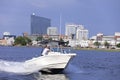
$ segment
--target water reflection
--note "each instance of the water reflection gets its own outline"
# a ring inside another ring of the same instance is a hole
[[[41,76],[36,80],[69,80],[66,76],[65,74],[41,74]]]
[[[41,74],[40,72],[36,73],[34,73],[27,75],[21,75],[10,73],[6,73],[2,72],[1,74],[0,72],[0,80],[69,80],[66,76],[65,74]]]

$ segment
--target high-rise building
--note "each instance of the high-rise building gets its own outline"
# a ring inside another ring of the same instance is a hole
[[[50,19],[38,16],[37,17],[34,13],[32,16],[31,14],[31,35],[40,35],[47,34],[47,29],[50,25],[51,27],[51,20]]]
[[[50,35],[58,35],[58,32],[57,27],[48,27],[47,30],[47,34]]]
[[[66,28],[65,35],[69,36],[71,39],[74,39],[76,34],[77,25],[73,24],[66,24]]]
[[[78,25],[76,33],[76,39],[79,40],[88,40],[88,30],[83,28],[85,27],[82,25]]]

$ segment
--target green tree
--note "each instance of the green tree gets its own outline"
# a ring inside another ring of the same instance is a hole
[[[38,37],[37,37],[36,41],[42,41],[44,39],[42,38],[44,37],[40,36]]]
[[[61,38],[60,37],[59,44],[60,45],[65,46],[65,43],[63,39]]]
[[[27,37],[18,36],[15,40],[14,45],[20,45],[24,46],[31,43],[31,40]]]
[[[65,41],[61,38],[60,37],[60,42],[64,42]]]
[[[26,44],[29,44],[30,45],[32,41],[32,40],[27,37],[23,37],[25,40]]]
[[[106,48],[109,48],[110,44],[106,41],[105,40],[104,45]]]
[[[66,43],[66,46],[68,46],[69,42],[68,40]]]
[[[94,42],[94,45],[98,47],[98,49],[101,44],[100,42],[99,42]]]
[[[47,39],[50,41],[52,41],[52,38]]]
[[[116,45],[119,49],[120,47],[120,43]]]

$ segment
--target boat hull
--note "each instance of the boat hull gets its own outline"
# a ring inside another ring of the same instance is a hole
[[[43,74],[59,74],[63,73],[64,68],[63,70],[63,68],[59,69],[61,68],[57,69],[59,68],[54,68],[50,69],[43,69],[39,71]]]
[[[37,58],[32,59],[27,61],[26,64],[30,65],[34,65],[33,64],[38,67],[40,67],[40,71],[46,71],[55,72],[53,73],[61,71],[66,68],[70,60],[71,59],[73,59],[71,58],[77,54],[60,54],[56,53],[58,54],[51,54],[53,53],[50,54],[45,56],[41,56]]]

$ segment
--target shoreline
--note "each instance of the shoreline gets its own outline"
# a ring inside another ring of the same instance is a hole
[[[93,48],[80,48],[76,47],[78,48],[72,48],[75,50],[89,50],[100,51],[113,52],[120,52],[120,49],[105,49]]]
[[[63,47],[61,48],[65,48],[68,49],[66,48],[71,49],[69,48],[76,50],[88,50],[92,51],[90,50],[96,51],[100,51],[113,52],[120,52],[120,49],[108,49],[104,48],[106,49],[94,48],[86,48],[74,47]],[[34,47],[39,48],[44,48],[41,46],[0,46],[1,47],[31,47],[31,48],[33,47],[36,48]],[[56,48],[58,47],[53,47]]]

